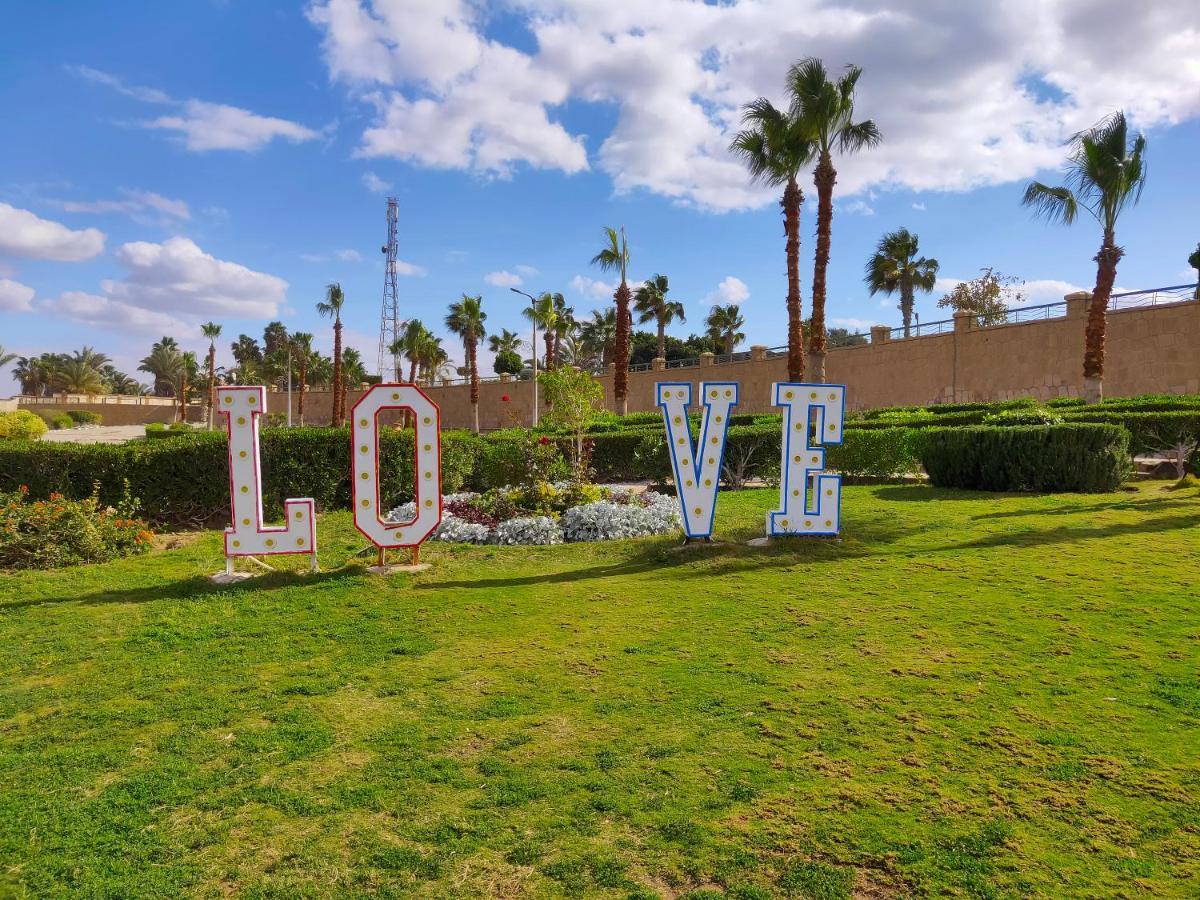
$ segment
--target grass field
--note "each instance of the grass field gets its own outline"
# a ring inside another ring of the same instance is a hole
[[[146,557],[96,567],[0,578],[0,894],[116,896],[502,896],[875,897],[895,894],[1196,896],[1200,869],[1200,494],[1151,484],[1114,496],[992,496],[901,486],[847,488],[841,542],[788,542],[757,550],[738,543],[680,551],[669,538],[552,548],[428,548],[429,573],[378,580],[347,557],[362,545],[344,513],[320,519],[323,575],[280,574],[223,590],[204,580],[221,566],[216,534]],[[717,535],[741,541],[760,533],[771,491],[721,495]]]

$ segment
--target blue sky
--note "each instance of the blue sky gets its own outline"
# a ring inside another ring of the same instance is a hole
[[[400,198],[401,313],[440,325],[447,304],[463,293],[483,293],[491,327],[524,328],[510,281],[529,291],[561,290],[580,313],[604,305],[609,277],[589,266],[604,225],[624,225],[631,237],[634,278],[666,272],[689,317],[675,332],[699,331],[706,308],[718,299],[742,302],[749,343],[779,344],[785,331],[783,238],[774,193],[751,186],[724,150],[740,104],[764,92],[778,101],[786,64],[807,54],[864,66],[858,108],[884,130],[885,144],[865,157],[840,161],[828,316],[852,328],[899,321],[893,302],[868,297],[860,282],[863,263],[881,234],[902,224],[917,232],[946,279],[967,278],[988,264],[1028,280],[1029,302],[1048,302],[1093,280],[1097,230],[1084,220],[1070,229],[1034,222],[1018,201],[1028,178],[1055,179],[1063,138],[1116,107],[1126,107],[1150,140],[1150,177],[1141,204],[1122,219],[1119,286],[1138,289],[1190,281],[1185,259],[1200,238],[1195,160],[1200,154],[1200,72],[1186,60],[1200,58],[1200,33],[1165,3],[1118,35],[1108,34],[1101,3],[980,4],[927,18],[924,4],[741,3],[727,6],[550,0],[480,7],[449,0],[367,2],[18,3],[6,3],[4,51],[0,56],[0,310],[5,348],[24,354],[94,345],[131,373],[154,339],[168,331],[199,352],[199,321],[223,322],[222,360],[240,331],[257,335],[271,317],[328,342],[329,327],[313,311],[327,281],[340,280],[347,294],[349,341],[374,361],[381,291],[385,193]],[[803,295],[807,307],[815,213],[804,212]],[[941,318],[936,293],[917,302],[922,320]],[[1027,15],[1042,21],[1032,38]],[[0,395],[14,387],[5,372]]]

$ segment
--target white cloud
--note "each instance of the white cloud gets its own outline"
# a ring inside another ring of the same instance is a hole
[[[178,220],[189,221],[192,215],[186,202],[169,198],[155,192],[137,190],[121,189],[124,199],[89,201],[59,201],[64,211],[80,213],[118,213],[132,215],[135,219],[144,218],[145,213],[152,212],[160,214],[163,220]]]
[[[5,203],[0,203],[0,254],[32,259],[60,261],[78,261],[91,259],[103,251],[106,235],[94,228],[73,230],[57,222],[40,218],[30,211],[14,207]]]
[[[268,320],[277,316],[288,286],[286,280],[258,272],[236,263],[220,260],[205,252],[190,239],[176,236],[162,243],[136,242],[124,244],[116,253],[116,259],[127,270],[124,279],[102,281],[102,289],[108,299],[147,311],[170,312],[199,317],[222,316]]]
[[[397,274],[401,276],[422,277],[427,274],[427,269],[418,265],[398,259],[397,260]]]
[[[733,276],[727,276],[720,282],[715,290],[706,295],[704,302],[710,304],[740,304],[749,298],[750,294],[748,287],[744,282]]]
[[[839,211],[849,214],[858,214],[869,217],[875,215],[875,210],[865,201],[861,199],[854,199],[838,204]]]
[[[197,100],[189,100],[184,104],[183,115],[165,116],[143,123],[144,127],[174,131],[180,134],[187,149],[194,151],[223,150],[257,151],[274,139],[279,138],[295,143],[316,139],[320,135],[316,131],[289,120],[264,116],[237,107]]]
[[[487,8],[465,0],[314,0],[307,14],[321,32],[328,73],[374,109],[375,119],[362,136],[361,155],[398,157],[426,165],[507,175],[517,162],[574,173],[589,167],[581,137],[552,118],[568,102],[600,103],[615,110],[615,124],[609,133],[589,137],[599,142],[594,162],[610,176],[618,193],[640,189],[717,210],[756,207],[776,198],[777,191],[754,187],[726,149],[744,103],[763,94],[780,103],[784,72],[797,57],[817,52],[835,71],[850,60],[866,69],[859,86],[858,115],[875,119],[885,137],[880,148],[838,161],[838,196],[850,197],[872,186],[958,191],[1024,179],[1063,160],[1062,140],[1120,106],[1143,128],[1200,116],[1200,69],[1179,61],[1200,58],[1200,29],[1179,26],[1193,13],[1194,0],[1162,0],[1129,18],[1116,0],[1017,0],[1007,4],[930,5],[919,0],[863,0],[831,7],[825,0],[747,0],[734,4],[702,4],[678,0],[597,3],[586,0],[530,0],[513,8],[533,36],[535,50],[520,51],[486,36]]]
[[[927,208],[925,202],[915,202],[911,204],[913,210],[925,212]]]
[[[369,191],[382,194],[387,192],[392,189],[393,185],[379,177],[376,173],[369,171],[362,176],[363,184]]]
[[[165,104],[172,102],[171,98],[163,91],[153,88],[133,85],[129,85],[122,79],[117,76],[87,66],[80,65],[66,67],[71,71],[87,80],[110,88],[122,94],[144,102]]]
[[[31,310],[32,306],[31,302],[34,296],[34,289],[12,280],[5,278],[0,278],[0,310],[11,312],[26,312]]]
[[[532,266],[522,264],[522,265],[513,266],[517,273],[524,277],[531,277],[538,274],[539,270]]]
[[[53,314],[81,323],[117,331],[133,331],[145,334],[170,334],[177,337],[195,337],[198,333],[198,326],[165,313],[143,308],[106,297],[79,291],[71,291],[62,293],[58,298],[45,302],[41,308]]]
[[[358,262],[362,261],[363,257],[358,251],[351,249],[338,250],[336,255],[339,260],[350,262]]]
[[[581,275],[575,275],[569,283],[570,289],[575,293],[591,299],[611,299],[615,293],[616,285]]]
[[[508,271],[495,271],[484,276],[484,280],[489,284],[499,287],[514,287],[519,286],[524,282],[520,276]]]
[[[870,328],[876,323],[869,320],[854,318],[833,318],[829,320],[829,324],[833,326],[846,328],[853,333],[864,333],[869,332]]]

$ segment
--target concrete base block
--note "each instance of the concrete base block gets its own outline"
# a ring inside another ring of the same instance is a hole
[[[210,582],[220,585],[232,584],[241,582],[256,577],[253,574],[245,572],[227,572],[223,571],[209,576]]]
[[[382,576],[403,573],[415,573],[424,571],[431,568],[431,564],[425,563],[415,565],[407,564],[392,564],[380,566],[371,566],[367,568],[367,572],[376,575]]]
[[[754,538],[747,541],[745,545],[752,547],[763,547],[770,546],[772,542],[770,537],[764,536],[762,537]]]

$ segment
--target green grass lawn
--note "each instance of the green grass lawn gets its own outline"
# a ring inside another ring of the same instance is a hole
[[[377,579],[348,557],[363,545],[343,513],[319,521],[323,575],[278,574],[226,589],[204,580],[222,564],[215,532],[175,549],[104,566],[0,577],[0,894],[115,896],[502,896],[873,897],[912,892],[1002,896],[1196,895],[1200,862],[1200,494],[1149,484],[1127,494],[994,497],[905,485],[846,489],[843,541],[789,541],[758,550],[736,543],[678,551],[670,538],[550,548],[427,548],[428,573]],[[741,541],[759,534],[772,491],[721,494],[717,536]]]

